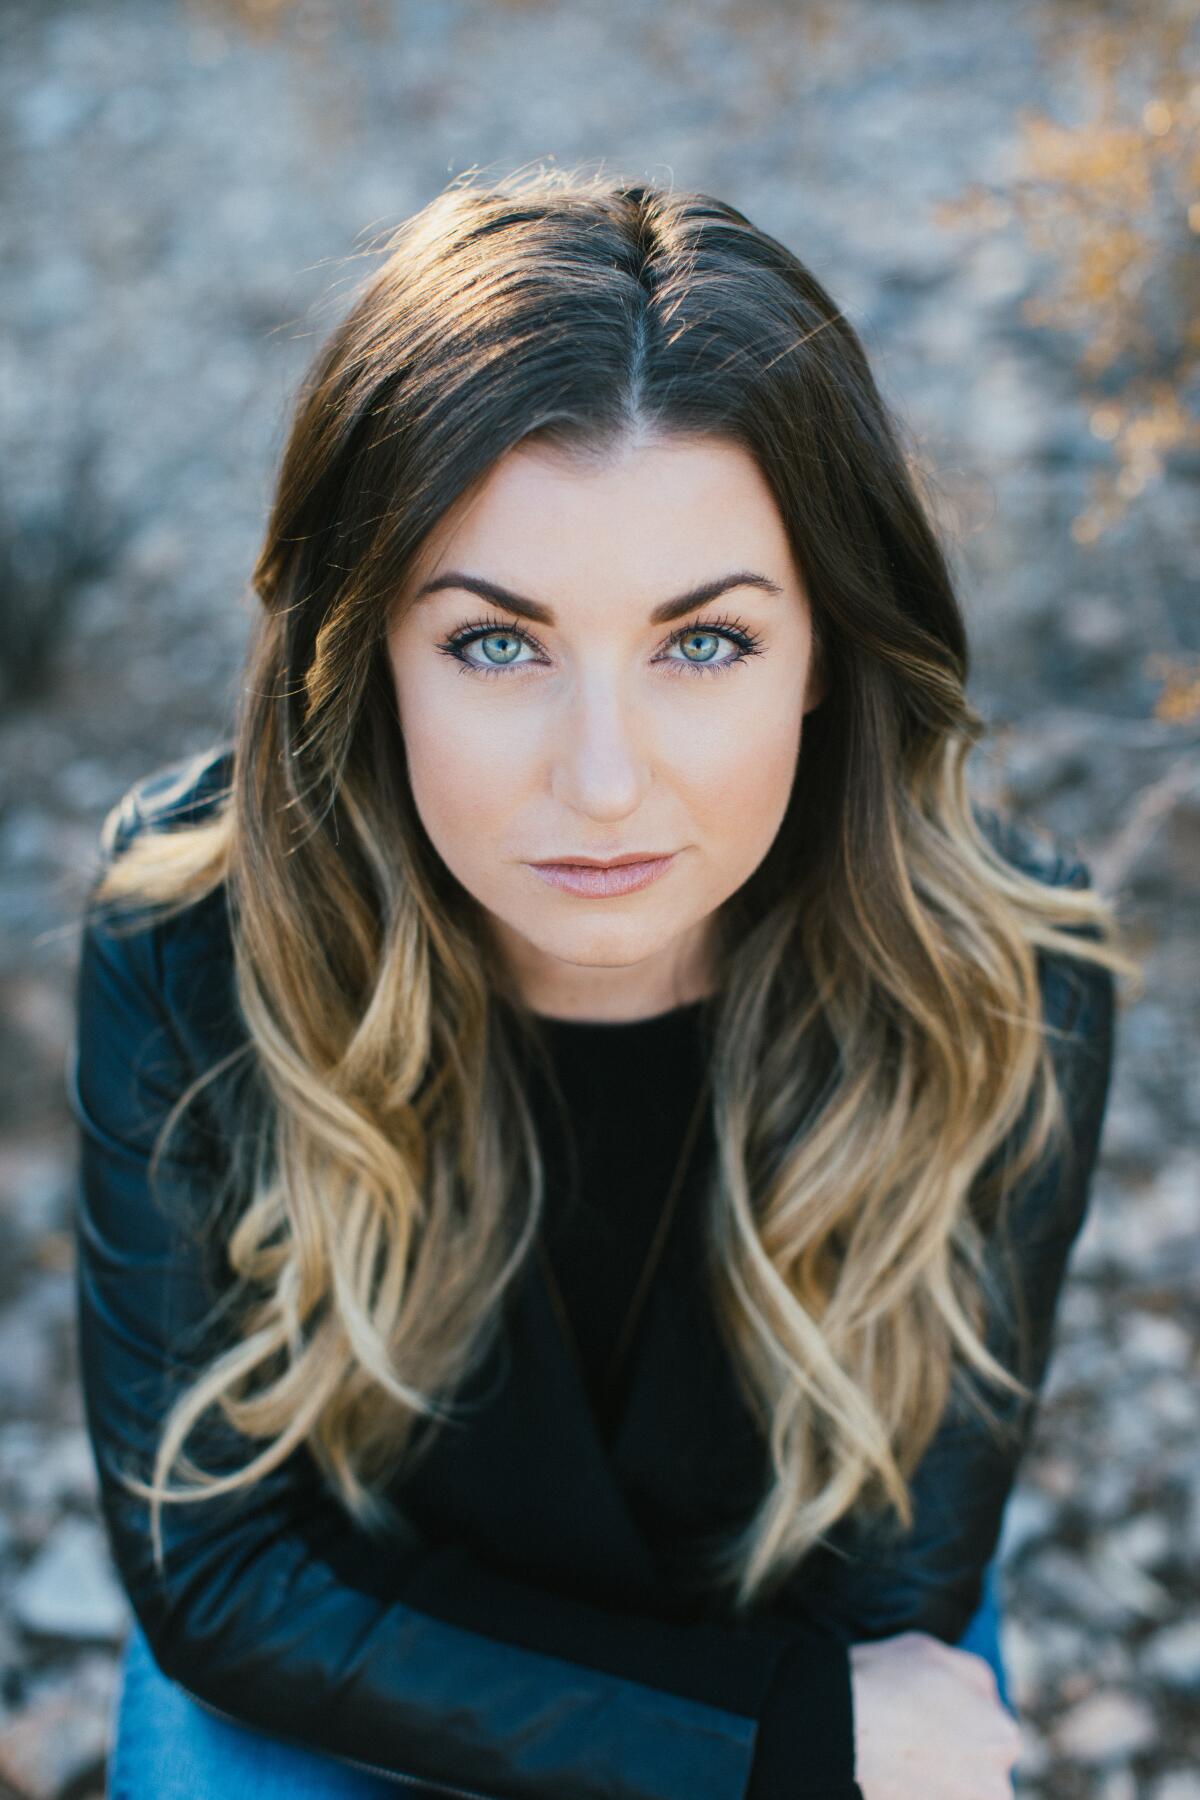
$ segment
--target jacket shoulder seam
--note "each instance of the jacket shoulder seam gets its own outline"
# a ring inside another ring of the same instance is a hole
[[[213,811],[227,792],[232,773],[233,745],[225,741],[202,751],[173,760],[145,774],[129,785],[105,816],[100,833],[101,847],[108,857],[118,856],[142,830],[160,830],[197,822]]]

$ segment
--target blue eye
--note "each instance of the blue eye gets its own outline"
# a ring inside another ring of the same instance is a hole
[[[491,676],[505,673],[506,669],[539,666],[539,657],[522,663],[517,660],[522,646],[539,652],[537,641],[520,626],[490,617],[464,623],[438,645],[438,650],[459,662],[463,673]],[[719,674],[739,665],[751,655],[760,654],[760,639],[739,622],[723,618],[713,621],[694,622],[676,629],[667,639],[666,650],[697,640],[717,646],[722,642],[731,643],[737,654],[717,660],[713,650],[703,656],[674,658],[663,654],[655,658],[674,673]],[[480,662],[465,654],[472,645],[490,642],[499,646],[498,653],[484,652],[488,659]]]
[[[690,626],[672,635],[668,642],[668,649],[705,639],[712,648],[709,653],[698,657],[685,656],[677,660],[677,667],[705,672],[722,670],[734,666],[741,661],[744,649],[728,631],[703,628],[698,626]],[[723,642],[732,644],[738,654],[716,661],[716,651]],[[676,659],[668,657],[663,659],[668,665],[676,664]]]
[[[530,642],[522,632],[501,626],[485,630],[477,630],[452,639],[453,651],[465,668],[487,674],[501,672],[505,668],[513,665],[522,646]],[[480,664],[469,660],[462,652],[469,645],[477,642],[484,644],[492,643],[500,646],[499,654],[489,663]]]

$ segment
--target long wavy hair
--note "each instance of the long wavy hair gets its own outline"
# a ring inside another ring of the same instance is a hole
[[[415,551],[446,510],[508,450],[530,441],[602,456],[633,434],[708,433],[749,450],[771,486],[809,595],[827,690],[807,721],[793,798],[766,859],[718,913],[711,1108],[717,1153],[706,1181],[712,1300],[738,1375],[768,1440],[770,1480],[754,1513],[712,1558],[710,1582],[739,1611],[773,1590],[844,1515],[878,1510],[912,1522],[908,1480],[967,1370],[1023,1398],[1033,1392],[985,1346],[985,1228],[1014,1184],[1062,1147],[1064,1114],[1039,998],[1038,950],[1137,974],[1107,899],[1029,876],[998,853],[969,800],[963,765],[986,728],[968,703],[965,627],[917,473],[850,324],[802,261],[717,198],[552,168],[493,181],[462,176],[386,238],[385,253],[319,351],[298,395],[253,584],[262,605],[238,705],[230,783],[208,815],[183,828],[143,830],[106,866],[94,898],[177,910],[226,887],[237,994],[255,1074],[228,1167],[236,1202],[223,1252],[240,1328],[169,1410],[149,1481],[125,1478],[151,1504],[161,1570],[161,1505],[245,1488],[305,1443],[351,1515],[370,1531],[397,1521],[383,1488],[454,1407],[455,1390],[488,1349],[504,1293],[529,1253],[543,1200],[543,1170],[508,1028],[523,1021],[473,899],[453,880],[422,829],[409,789],[384,636]],[[245,1464],[219,1475],[196,1467],[182,1446],[213,1406],[248,1442]],[[219,1068],[201,1073],[165,1121],[152,1170],[172,1125]]]

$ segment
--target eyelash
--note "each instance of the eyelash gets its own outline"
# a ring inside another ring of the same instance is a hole
[[[761,638],[737,620],[723,614],[719,619],[698,621],[682,625],[670,634],[663,648],[669,649],[688,636],[701,633],[717,635],[734,644],[740,653],[720,663],[704,664],[690,662],[685,659],[664,659],[668,668],[703,675],[719,675],[737,667],[749,657],[761,653]],[[505,674],[509,668],[532,666],[515,664],[490,666],[469,662],[462,653],[468,645],[496,632],[513,636],[533,650],[540,651],[541,647],[533,636],[520,626],[494,616],[487,616],[462,624],[436,647],[459,663],[461,673],[488,676]]]

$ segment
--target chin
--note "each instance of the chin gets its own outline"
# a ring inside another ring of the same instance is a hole
[[[586,933],[581,932],[559,939],[529,940],[539,952],[575,966],[620,969],[635,965],[660,951],[669,938],[649,937],[644,932],[636,933],[593,930]]]

